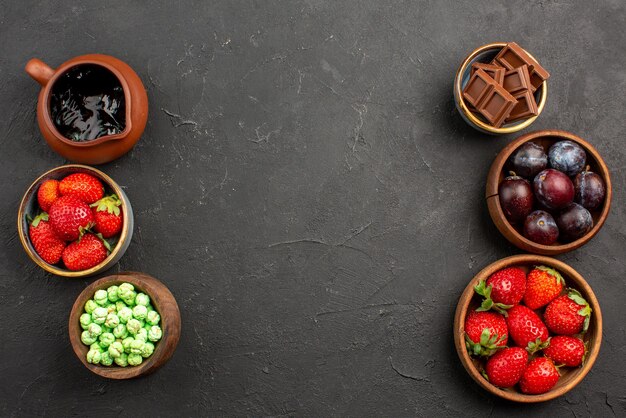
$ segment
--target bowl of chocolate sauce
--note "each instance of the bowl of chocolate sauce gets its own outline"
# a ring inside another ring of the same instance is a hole
[[[54,69],[34,57],[28,62],[25,69],[28,74],[41,85],[37,109],[38,123],[43,136],[50,147],[59,154],[70,161],[93,165],[104,164],[120,157],[130,151],[142,135],[147,121],[148,111],[148,101],[146,91],[140,78],[130,66],[118,59],[107,55],[91,54],[73,58]]]

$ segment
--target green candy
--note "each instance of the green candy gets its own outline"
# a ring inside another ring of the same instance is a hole
[[[148,340],[152,342],[156,342],[162,338],[162,331],[160,327],[158,326],[152,326],[150,330],[148,332]]]
[[[89,331],[86,330],[81,333],[81,342],[86,345],[89,346],[94,343],[96,342],[97,338],[96,336],[92,336],[89,332]]]
[[[137,340],[141,340],[141,341],[145,342],[148,340],[148,336],[149,330],[146,329],[146,328],[142,328],[136,333],[134,338]]]
[[[137,334],[137,333],[142,327],[142,323],[138,320],[133,318],[128,321],[126,325],[128,332],[133,335]]]
[[[98,305],[103,306],[108,303],[108,295],[106,290],[100,289],[95,292],[93,299]]]
[[[112,313],[116,313],[117,309],[116,305],[112,303],[108,303],[105,307],[106,308],[108,313],[110,314]]]
[[[119,299],[118,290],[118,286],[114,285],[110,286],[107,290],[107,296],[109,301],[114,303],[118,301]]]
[[[83,330],[87,329],[90,324],[92,323],[92,319],[91,315],[87,313],[83,313],[80,317],[79,320],[81,327]]]
[[[119,286],[118,291],[118,297],[126,303],[127,305],[132,306],[134,303],[136,297],[136,293],[132,285],[128,283],[124,283]]]
[[[160,321],[160,316],[157,312],[153,310],[148,312],[146,318],[146,323],[150,325],[157,325]]]
[[[139,320],[143,320],[146,318],[147,314],[147,309],[145,306],[141,305],[137,305],[132,309],[133,315],[133,317]]]
[[[93,364],[99,364],[101,360],[101,352],[97,350],[89,350],[86,357],[87,358],[87,362]]]
[[[102,307],[97,307],[92,313],[92,320],[97,324],[103,324],[105,321],[108,314],[108,310],[106,308]]]
[[[115,338],[113,334],[109,332],[106,332],[101,334],[99,338],[100,344],[103,348],[107,348],[108,347],[114,342],[115,342]]]
[[[134,366],[140,365],[142,363],[143,359],[141,355],[142,354],[129,354],[127,360],[129,365]]]
[[[122,353],[121,355],[115,358],[114,357],[114,361],[118,366],[122,367],[124,367],[128,366],[128,357],[126,353]]]
[[[105,322],[105,326],[109,328],[114,328],[120,324],[120,320],[118,316],[114,313],[109,313],[106,318]]]
[[[117,301],[116,303],[115,301],[116,311],[119,313],[120,310],[127,307],[125,303],[122,301]]]
[[[123,354],[124,354],[124,348],[121,342],[115,341],[108,348],[108,353],[112,358],[116,358]]]
[[[130,353],[133,354],[141,354],[144,347],[144,341],[140,340],[133,340],[130,344]]]
[[[100,364],[104,366],[111,366],[113,363],[113,359],[107,351],[105,351],[101,353],[101,355]]]
[[[126,327],[124,324],[120,324],[114,328],[112,332],[113,332],[113,335],[117,338],[123,339],[127,337],[128,337],[128,332]]]
[[[121,298],[127,305],[132,307],[135,304],[136,292],[132,291],[130,291],[122,297]]]
[[[91,300],[88,300],[85,305],[85,312],[91,314],[98,306],[95,301]]]
[[[132,310],[125,306],[122,309],[118,310],[117,314],[119,318],[120,322],[125,324],[130,320],[132,319]]]
[[[122,342],[123,348],[125,353],[130,353],[130,343],[135,340],[131,337],[128,337],[122,340]]]
[[[102,327],[99,325],[95,323],[91,323],[88,327],[87,330],[91,336],[92,336],[95,338],[102,334]]]
[[[90,345],[90,350],[94,350],[102,352],[103,350],[103,349],[99,343],[97,342],[94,343]]]
[[[135,304],[140,306],[144,306],[146,307],[149,305],[150,301],[150,300],[149,296],[143,293],[138,293],[135,299]]]
[[[154,350],[155,347],[153,343],[149,342],[145,342],[141,352],[141,354],[143,358],[147,358],[149,357],[153,354]]]

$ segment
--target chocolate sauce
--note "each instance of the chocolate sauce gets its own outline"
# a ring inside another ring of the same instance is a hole
[[[51,90],[50,107],[50,113],[57,130],[68,139],[79,142],[93,140],[103,136],[121,133],[125,129],[126,123],[124,91],[118,78],[110,71],[104,67],[92,64],[74,66],[58,78]]]

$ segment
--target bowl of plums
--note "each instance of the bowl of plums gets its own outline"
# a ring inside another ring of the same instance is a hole
[[[53,169],[43,174],[33,182],[24,195],[18,211],[18,234],[25,251],[36,264],[49,273],[66,277],[87,277],[109,269],[120,259],[128,247],[132,237],[134,219],[130,201],[120,186],[111,178],[101,171],[85,165],[65,165]]]
[[[536,254],[553,255],[571,251],[585,244],[599,232],[609,214],[612,195],[612,189],[609,171],[601,156],[591,144],[574,134],[558,130],[544,130],[527,134],[512,142],[499,153],[492,165],[487,179],[486,196],[489,213],[498,230],[513,244],[519,248]]]
[[[526,254],[501,259],[484,268],[469,283],[462,294],[457,306],[454,323],[454,337],[456,350],[465,369],[478,384],[490,393],[508,400],[526,403],[547,401],[563,395],[579,384],[591,369],[599,353],[602,337],[602,317],[599,304],[591,288],[581,275],[568,265],[558,260],[545,256]]]

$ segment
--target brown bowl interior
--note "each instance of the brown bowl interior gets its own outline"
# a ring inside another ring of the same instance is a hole
[[[156,279],[143,273],[125,272],[99,279],[83,290],[76,300],[71,311],[69,321],[69,334],[72,347],[75,353],[86,368],[103,377],[114,379],[128,379],[151,373],[163,365],[172,355],[178,343],[180,336],[181,322],[180,313],[175,298],[167,288]],[[83,330],[80,325],[79,319],[84,310],[85,303],[94,296],[95,292],[100,289],[105,289],[113,285],[118,285],[124,282],[131,283],[137,290],[146,294],[151,298],[151,302],[161,317],[161,326],[163,333],[161,340],[156,343],[154,353],[138,366],[121,367],[116,365],[108,366],[95,365],[87,362],[86,357],[89,347],[83,344],[80,337]]]
[[[522,249],[530,252],[547,255],[552,255],[567,252],[582,246],[598,233],[605,221],[610,209],[612,194],[612,188],[608,169],[597,151],[591,144],[579,137],[570,133],[562,131],[549,131],[545,130],[527,134],[514,141],[500,152],[496,158],[489,173],[487,181],[487,191],[486,195],[490,214],[495,224],[510,242]],[[587,155],[587,164],[591,170],[601,176],[606,186],[606,194],[604,202],[601,207],[590,212],[594,222],[594,227],[584,236],[573,242],[566,242],[558,241],[552,245],[537,244],[523,236],[523,224],[511,224],[506,218],[500,204],[498,193],[498,187],[500,183],[507,175],[506,169],[508,160],[515,150],[525,143],[531,141],[543,147],[546,153],[552,144],[565,139],[578,143],[585,151]]]
[[[476,275],[470,282],[462,294],[457,307],[454,326],[455,334],[455,343],[458,354],[464,366],[473,379],[482,387],[493,394],[512,401],[528,403],[546,401],[561,396],[576,386],[591,369],[597,357],[600,348],[602,336],[602,317],[600,307],[592,290],[585,280],[572,268],[564,263],[552,258],[535,255],[519,255],[502,259],[488,266]],[[503,268],[517,266],[528,272],[536,265],[544,265],[555,268],[562,274],[566,282],[566,286],[577,289],[589,303],[593,310],[588,331],[581,336],[588,346],[588,352],[584,365],[578,368],[572,368],[564,367],[560,369],[561,377],[553,389],[545,394],[537,395],[527,395],[520,392],[515,388],[501,389],[489,383],[481,374],[484,361],[470,356],[466,349],[464,339],[464,324],[467,313],[480,305],[481,297],[475,293],[473,287],[478,284],[480,280],[485,280],[493,273]]]

